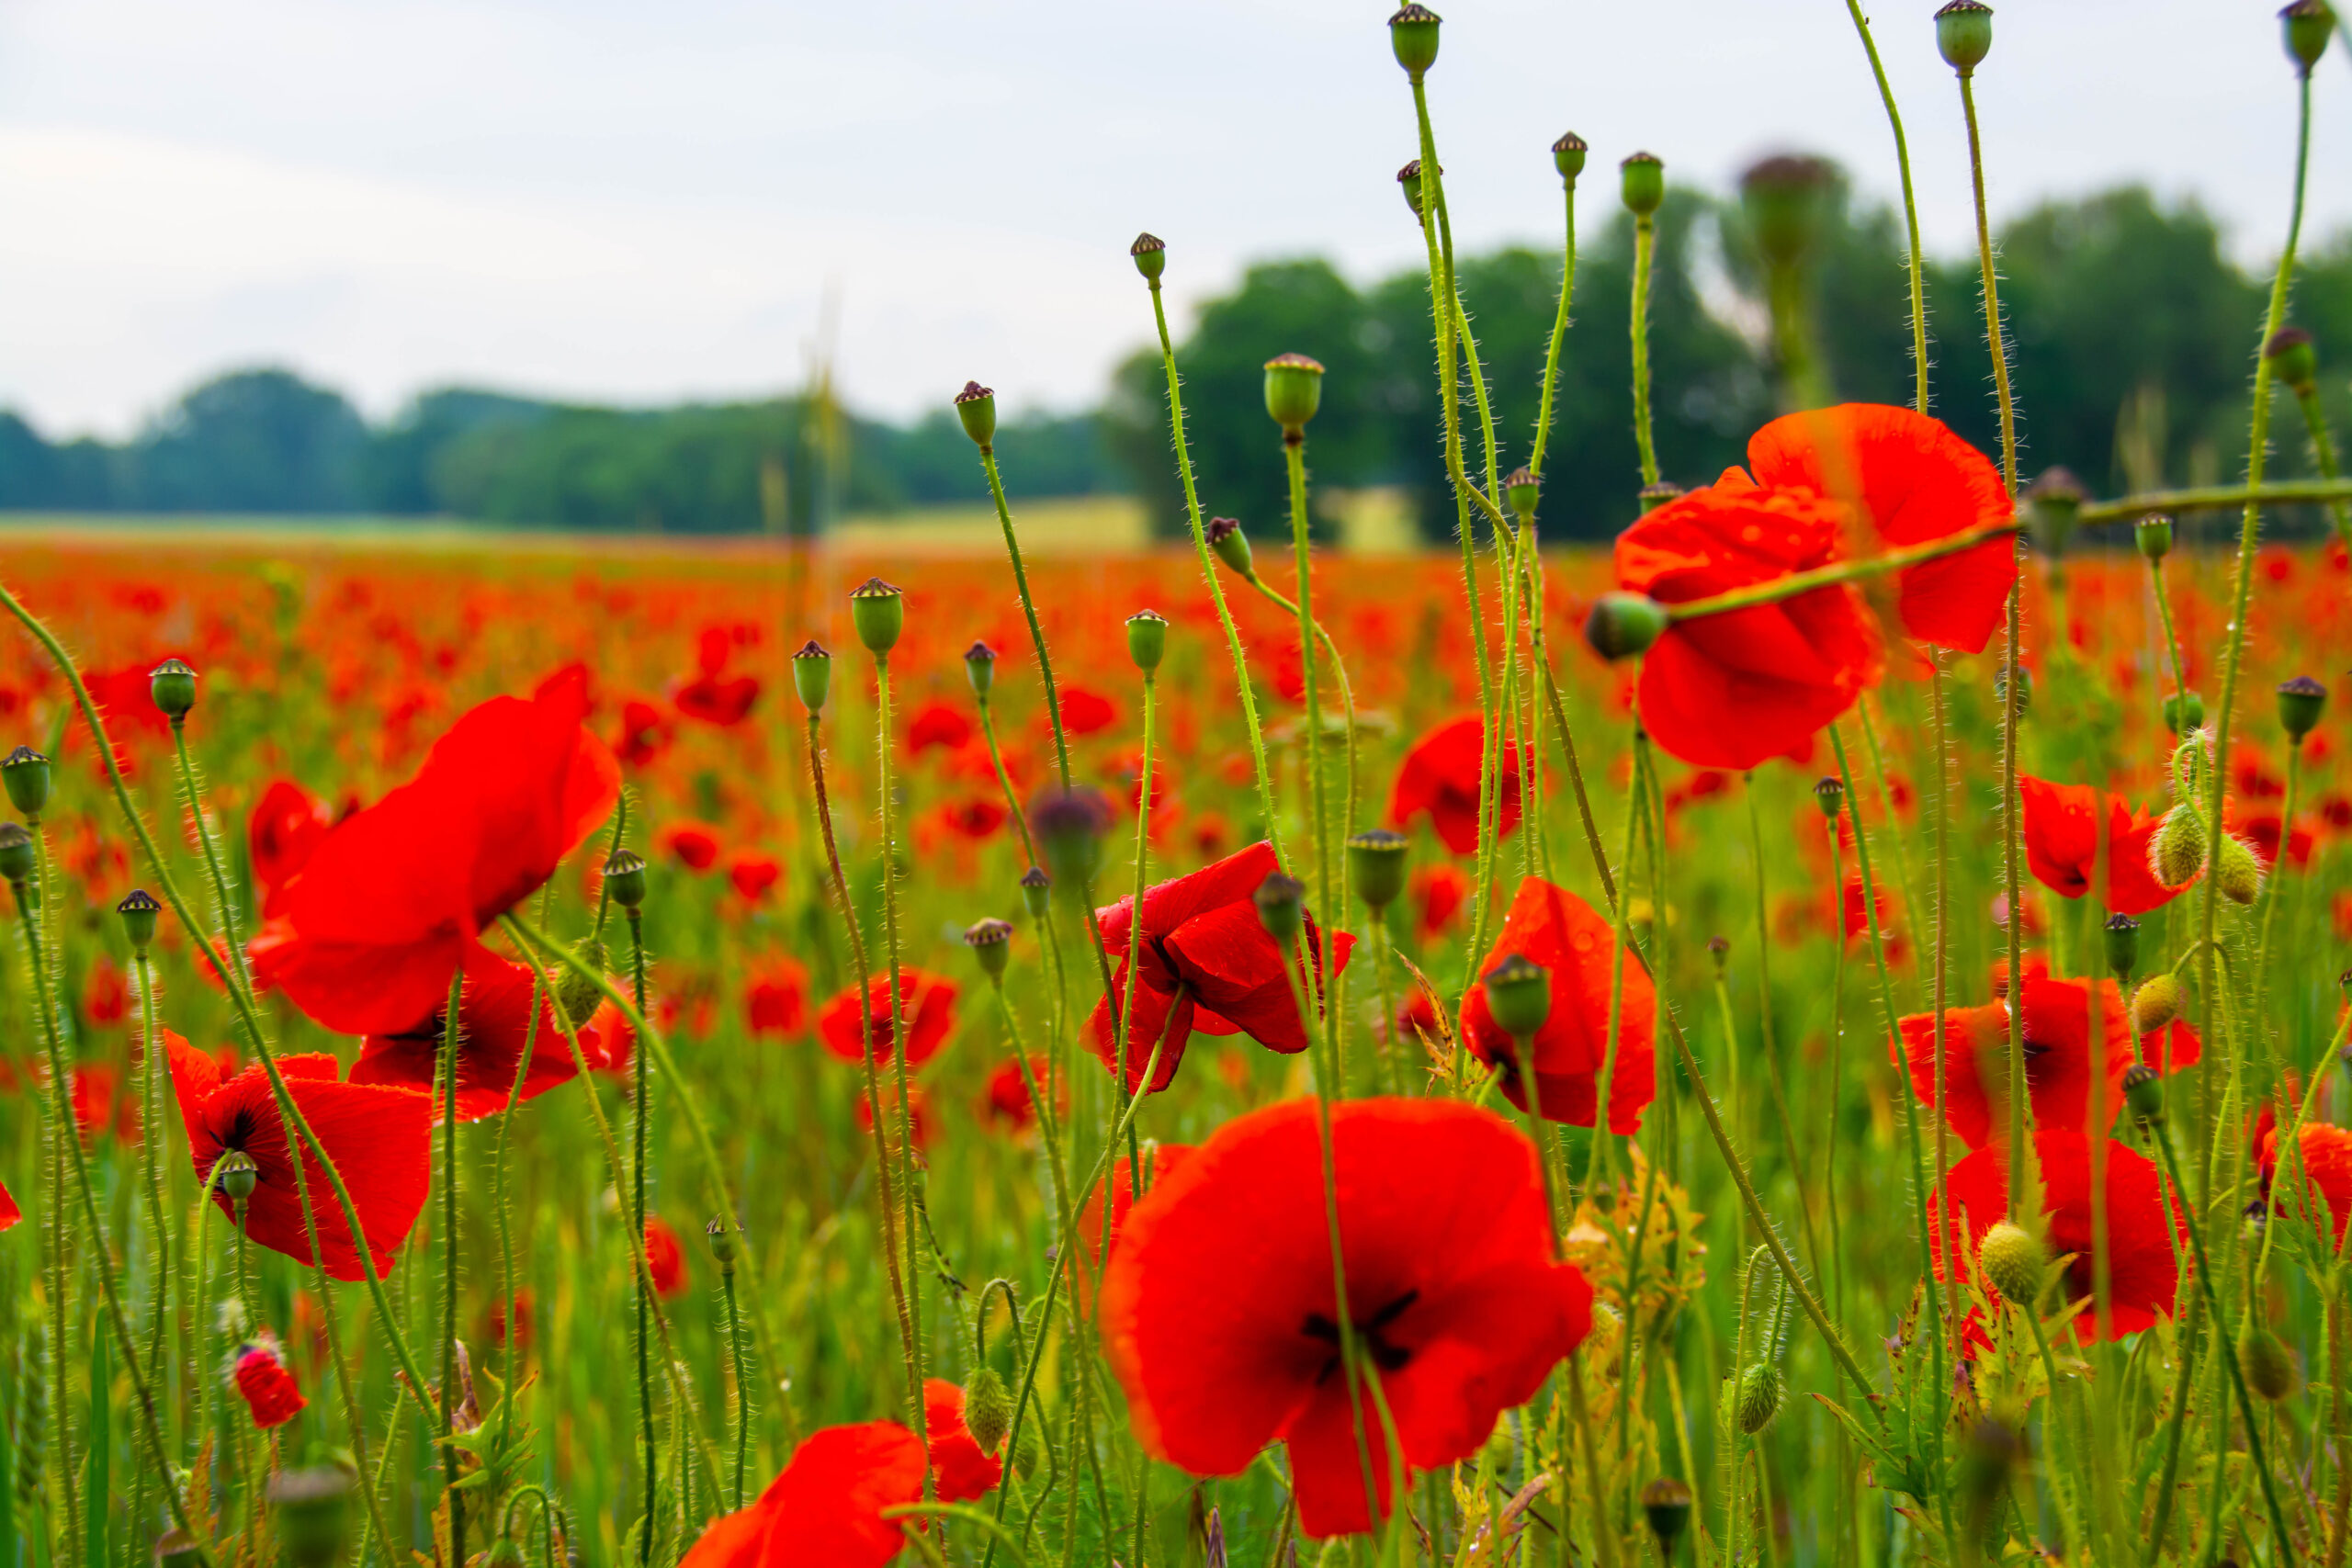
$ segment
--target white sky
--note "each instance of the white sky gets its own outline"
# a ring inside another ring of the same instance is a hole
[[[900,417],[942,404],[968,376],[992,383],[1011,407],[1086,405],[1150,323],[1125,245],[1144,226],[1167,238],[1177,304],[1225,287],[1248,259],[1320,251],[1367,277],[1420,255],[1391,175],[1415,148],[1409,96],[1381,24],[1393,0],[0,0],[0,396],[53,434],[122,434],[198,377],[232,365],[281,361],[345,390],[379,417],[418,389],[456,380],[584,399],[638,401],[761,394],[801,380],[830,283],[840,288],[839,377],[854,404]],[[1638,147],[1662,155],[1674,177],[1721,187],[1759,152],[1817,150],[1847,162],[1866,194],[1894,193],[1894,158],[1874,88],[1840,0],[1440,0],[1449,22],[1430,91],[1459,240],[1552,239],[1558,192],[1545,147],[1570,127],[1592,142],[1586,229],[1614,209],[1614,161]],[[2132,178],[2202,197],[2250,261],[2274,253],[2285,221],[2295,108],[2272,0],[2002,0],[1996,50],[1979,82],[1995,213]],[[1932,0],[1881,0],[1872,19],[1909,126],[1930,251],[1964,249],[1973,233],[1955,88],[1932,47]],[[2339,43],[2318,74],[2311,229],[2323,236],[2352,221],[2352,80]]]

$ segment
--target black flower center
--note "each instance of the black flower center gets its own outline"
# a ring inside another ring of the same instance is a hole
[[[1411,1359],[1411,1351],[1389,1342],[1383,1332],[1418,1301],[1419,1288],[1414,1288],[1393,1299],[1364,1320],[1352,1324],[1354,1337],[1364,1346],[1375,1367],[1384,1372],[1395,1372],[1404,1368]],[[1317,1375],[1318,1385],[1340,1367],[1339,1325],[1322,1313],[1307,1313],[1301,1325],[1302,1335],[1331,1348],[1330,1355]]]

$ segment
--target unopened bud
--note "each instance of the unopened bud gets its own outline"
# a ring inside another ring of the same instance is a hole
[[[595,976],[605,973],[608,958],[603,943],[593,936],[581,939],[572,948],[582,967],[578,970],[566,964],[559,968],[553,982],[553,993],[565,1020],[576,1030],[587,1024],[605,999]]]
[[[2300,743],[2320,722],[2326,705],[2327,691],[2324,685],[2309,676],[2299,676],[2280,684],[2277,689],[2278,720],[2293,743]]]
[[[2200,694],[2193,690],[2188,690],[2165,697],[2161,713],[2168,729],[2177,737],[2185,737],[2202,728],[2205,716],[2205,707]]]
[[[2267,1328],[2248,1320],[2239,1334],[2237,1351],[2241,1371],[2249,1391],[2263,1401],[2274,1403],[2284,1399],[2294,1392],[2298,1379],[2293,1359],[2277,1336]]]
[[[48,758],[27,746],[19,745],[0,760],[0,784],[5,784],[6,795],[16,809],[30,818],[38,818],[46,804],[51,784],[51,765]]]
[[[2159,883],[2168,888],[2177,888],[2196,878],[2205,863],[2209,842],[2203,822],[2192,806],[2185,802],[2169,809],[2149,844],[2150,869]]]
[[[2240,906],[2251,905],[2259,895],[2263,875],[2259,862],[2249,848],[2234,836],[2224,835],[2218,845],[2216,874],[2221,894]]]
[[[636,852],[622,847],[606,858],[602,871],[605,887],[612,901],[625,908],[636,908],[642,905],[647,892],[647,865],[642,856]]]
[[[1205,536],[1210,547],[1230,570],[1246,579],[1254,577],[1254,568],[1250,546],[1238,520],[1228,517],[1215,517],[1206,524]]]
[[[169,658],[160,664],[151,672],[151,694],[156,708],[175,723],[183,719],[195,704],[197,694],[197,673],[191,667],[176,658]]]
[[[792,671],[796,690],[807,711],[812,715],[821,712],[829,694],[832,657],[813,637],[792,658]]]
[[[2134,990],[2131,1006],[2134,1033],[2143,1035],[2165,1027],[2182,1015],[2183,989],[2177,976],[2169,971],[2161,971],[2150,976]]]
[[[963,1416],[965,1427],[983,1452],[993,1454],[1003,1442],[1013,1416],[1012,1400],[1004,1383],[994,1369],[984,1363],[976,1368],[965,1383]]]
[[[2031,1312],[2046,1276],[2048,1258],[2042,1243],[2019,1226],[2005,1221],[1991,1226],[1980,1245],[1979,1258],[1984,1277],[2010,1303]]]
[[[1993,8],[1975,0],[1951,0],[1935,14],[1938,47],[1943,57],[1961,77],[1969,77],[1988,55],[1992,41]]]
[[[968,437],[985,453],[991,452],[996,425],[996,411],[992,389],[982,386],[975,380],[970,380],[954,400],[959,422]]]
[[[999,979],[1004,974],[1010,955],[1010,942],[1013,930],[1010,923],[999,919],[990,918],[976,922],[965,931],[964,939],[982,968],[993,979]]]
[[[1736,1390],[1735,1415],[1738,1429],[1745,1435],[1755,1435],[1770,1425],[1780,1408],[1783,1393],[1783,1378],[1776,1366],[1759,1362],[1747,1367],[1741,1373]]]
[[[1651,152],[1638,152],[1623,161],[1621,167],[1621,195],[1624,206],[1638,218],[1647,218],[1655,214],[1663,201],[1665,185],[1662,161]]]
[[[1666,607],[1645,594],[1611,591],[1597,597],[1586,621],[1585,637],[1589,646],[1605,660],[1611,661],[1648,650],[1672,624]]]
[[[1360,897],[1375,912],[1384,909],[1402,893],[1409,842],[1400,834],[1385,829],[1374,829],[1353,835],[1346,840],[1350,876]]]
[[[126,937],[135,952],[144,953],[153,942],[158,924],[160,904],[143,889],[135,888],[117,905],[117,912],[121,918]]]
[[[1491,1016],[1497,1026],[1516,1042],[1528,1042],[1544,1024],[1550,1016],[1552,989],[1550,972],[1521,953],[1510,953],[1484,976],[1482,983]]]
[[[852,621],[860,641],[877,660],[885,660],[899,639],[904,625],[904,601],[900,589],[873,576],[850,592]]]
[[[1164,271],[1166,247],[1164,242],[1148,231],[1140,232],[1131,245],[1130,254],[1139,274],[1148,280],[1157,282]]]

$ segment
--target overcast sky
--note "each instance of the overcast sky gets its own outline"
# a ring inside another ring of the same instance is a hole
[[[280,361],[345,390],[378,417],[420,389],[456,380],[581,399],[638,402],[767,393],[802,379],[830,288],[838,290],[840,384],[855,404],[900,417],[941,405],[968,376],[991,382],[1011,407],[1082,407],[1150,323],[1125,245],[1145,226],[1165,237],[1179,313],[1255,258],[1320,251],[1365,278],[1420,256],[1391,176],[1415,148],[1409,91],[1387,52],[1385,0],[0,0],[0,396],[51,434],[124,434],[198,377],[233,365]],[[1674,177],[1721,187],[1760,152],[1817,150],[1846,162],[1867,194],[1896,191],[1889,132],[1842,0],[1453,0],[1430,93],[1458,239],[1555,241],[1557,186],[1545,147],[1570,128],[1593,144],[1587,231],[1614,210],[1614,162],[1637,147],[1658,153]],[[1978,80],[1995,213],[2131,179],[2203,200],[2249,262],[2276,253],[2289,197],[2295,94],[2270,0],[2002,0],[1995,51]],[[1872,19],[1909,128],[1929,250],[1965,249],[1973,233],[1955,86],[1933,49],[1932,0],[1881,0]],[[2352,221],[2352,68],[2331,57],[2318,74],[2311,228],[2324,236]]]

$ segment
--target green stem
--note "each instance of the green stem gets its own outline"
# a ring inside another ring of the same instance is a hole
[[[2141,492],[2109,501],[2085,502],[2077,515],[2077,525],[2132,522],[2152,514],[2232,509],[2253,504],[2341,503],[2352,498],[2352,479],[2330,478],[2218,485]]]
[[[1309,532],[1302,432],[1285,432],[1283,444],[1296,575],[1296,619],[1301,647],[1305,712],[1304,748],[1307,761],[1313,819],[1310,835],[1315,851],[1317,908],[1328,912],[1341,908],[1334,895],[1332,857],[1329,841],[1329,816],[1323,760],[1322,713],[1315,646]]]
[[[1644,487],[1659,484],[1660,475],[1652,430],[1650,371],[1647,332],[1649,295],[1656,231],[1654,216],[1637,213],[1634,220],[1634,262],[1632,286],[1631,334],[1634,423]]]
[[[1705,598],[1662,605],[1671,622],[1678,623],[1776,604],[1823,587],[1868,580],[1954,555],[1989,542],[2019,535],[2019,525],[2013,522],[1978,527],[1923,544],[1888,551],[1867,558],[1838,561],[1827,566],[1778,576],[1758,584]]]
[[[1929,367],[1924,302],[1922,246],[1907,141],[1896,103],[1860,0],[1848,0],[1848,9],[1865,50],[1888,118],[1895,147],[1908,235],[1906,270],[1908,278],[1915,385],[1914,410],[1923,414],[1928,412]]]
[[[900,1122],[900,1222],[908,1254],[906,1281],[913,1427],[926,1455],[924,1497],[932,1496],[933,1483],[929,1468],[930,1437],[922,1387],[922,1274],[916,1264],[915,1135],[907,1051],[895,857],[890,663],[887,652],[875,653],[877,685],[876,754],[885,955],[888,973],[892,1050]],[[992,455],[985,452],[992,487],[997,483]],[[1046,651],[1041,635],[1036,644],[1042,665]],[[873,1110],[878,1124],[884,1111],[877,1102]],[[1060,740],[1057,703],[1057,739]]]
[[[1614,1140],[1610,1128],[1610,1115],[1623,1015],[1624,967],[1631,942],[1630,925],[1631,886],[1634,874],[1635,829],[1642,818],[1643,780],[1648,764],[1647,738],[1637,725],[1634,733],[1634,773],[1627,802],[1627,815],[1620,865],[1627,877],[1628,896],[1616,901],[1608,1025],[1601,1070],[1596,1081],[1596,1101],[1592,1138],[1584,1185],[1587,1195],[1597,1195],[1601,1182],[1611,1174]],[[1527,1077],[1532,1081],[1535,1076],[1532,1061]],[[1663,912],[1654,910],[1654,919],[1663,919]]]
[[[751,1420],[750,1386],[747,1374],[736,1293],[735,1268],[730,1261],[721,1266],[722,1284],[726,1307],[726,1326],[736,1392],[735,1436],[729,1510],[744,1506],[745,1479],[748,1460]]]
[[[1577,257],[1575,217],[1575,186],[1573,178],[1564,181],[1565,210],[1562,283],[1540,391],[1538,418],[1529,467],[1540,480],[1551,427],[1558,365],[1569,324]]]
[[[464,973],[460,966],[452,970],[440,1051],[442,1203],[441,1234],[443,1314],[439,1424],[446,1509],[452,1562],[464,1563],[464,1497],[458,1489],[461,1455],[453,1441],[458,1393],[456,1359],[458,1352],[459,1294],[459,1223],[458,1138],[458,1059],[462,1047],[461,999]]]
[[[2311,438],[2314,464],[2324,479],[2335,480],[2339,477],[2338,461],[2315,382],[2296,393]],[[2340,541],[2347,551],[2352,551],[2352,507],[2345,495],[2331,498],[2329,508]]]

